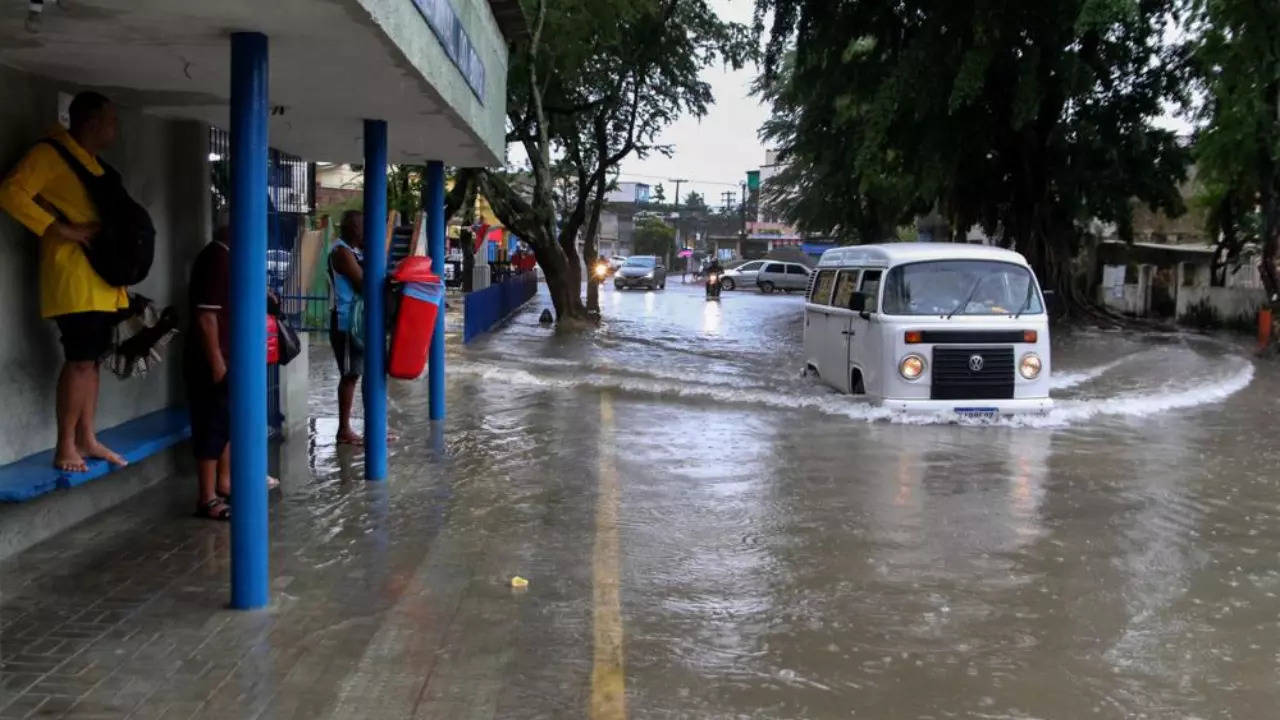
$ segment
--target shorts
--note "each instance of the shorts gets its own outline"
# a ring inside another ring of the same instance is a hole
[[[69,362],[97,362],[102,360],[112,348],[114,331],[117,321],[117,312],[81,312],[57,316],[53,318],[59,329],[65,360]]]
[[[346,378],[358,377],[362,374],[364,362],[363,349],[354,342],[350,332],[338,329],[337,315],[335,311],[331,316],[331,322],[329,336],[341,377]]]
[[[191,422],[191,439],[193,454],[197,460],[217,460],[229,442],[230,423],[228,378],[214,384],[207,368],[189,367],[187,373],[187,398]]]

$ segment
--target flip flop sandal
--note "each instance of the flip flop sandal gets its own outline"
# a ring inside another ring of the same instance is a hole
[[[221,497],[215,497],[207,502],[198,505],[195,515],[198,518],[219,521],[229,521],[231,516],[231,508]]]
[[[268,492],[274,491],[280,487],[280,481],[276,478],[272,476],[268,476],[268,482],[267,486]],[[225,494],[218,493],[218,497],[222,498],[225,503],[230,504],[232,497],[230,493]]]

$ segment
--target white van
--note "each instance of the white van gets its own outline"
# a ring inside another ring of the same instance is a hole
[[[944,243],[904,243],[833,248],[824,253],[812,277],[805,307],[804,347],[807,369],[842,392],[867,396],[872,401],[898,411],[985,416],[1049,411],[1050,341],[1045,299],[1027,261],[1016,252],[981,246]]]

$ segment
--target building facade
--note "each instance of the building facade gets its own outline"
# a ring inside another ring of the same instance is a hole
[[[517,0],[219,0],[81,0],[50,6],[32,23],[23,2],[0,9],[0,162],[4,171],[59,122],[60,111],[74,93],[92,88],[109,96],[119,108],[121,137],[104,159],[120,171],[131,195],[148,209],[157,227],[156,259],[148,278],[134,289],[162,306],[184,307],[191,260],[212,235],[210,126],[230,131],[232,262],[244,264],[236,277],[266,278],[267,146],[312,161],[358,164],[382,174],[386,162],[426,163],[432,168],[428,206],[443,197],[443,165],[496,166],[503,160],[508,41],[526,32]],[[54,438],[54,390],[60,359],[55,330],[36,312],[36,238],[6,216],[0,219],[0,248],[4,277],[0,298],[7,306],[8,339],[3,348],[8,410],[0,419],[0,464],[12,463],[51,446]],[[104,376],[97,423],[104,429],[184,404],[179,359],[175,352],[147,378],[119,381]],[[232,436],[252,439],[233,460],[233,485],[258,472],[259,413],[265,404],[248,380],[231,394],[233,407],[250,408],[245,420],[233,412]],[[265,554],[265,537],[241,529],[265,524],[265,512],[237,504],[237,516],[249,515],[233,529],[233,553]],[[266,351],[254,342],[236,343],[235,329],[250,326],[233,316],[232,366],[246,362],[244,377],[261,378],[264,371],[253,359]],[[366,387],[366,414],[385,413],[385,387]],[[262,605],[259,586],[246,601],[245,584],[233,578],[233,602],[240,606]],[[61,492],[36,499],[30,514],[48,514]],[[374,470],[385,458],[385,439],[365,450]],[[248,313],[266,298],[260,290],[239,297]],[[378,188],[365,188],[366,208],[378,207]],[[137,482],[104,478],[125,492]],[[443,364],[432,380],[443,388]],[[384,221],[378,217],[368,227],[376,234]],[[375,265],[365,275],[386,272]]]

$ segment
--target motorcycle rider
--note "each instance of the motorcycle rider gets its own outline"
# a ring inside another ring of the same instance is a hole
[[[721,289],[721,277],[723,273],[723,269],[718,259],[714,255],[704,269],[704,276],[707,280],[706,291],[709,296],[714,295],[718,296]]]

